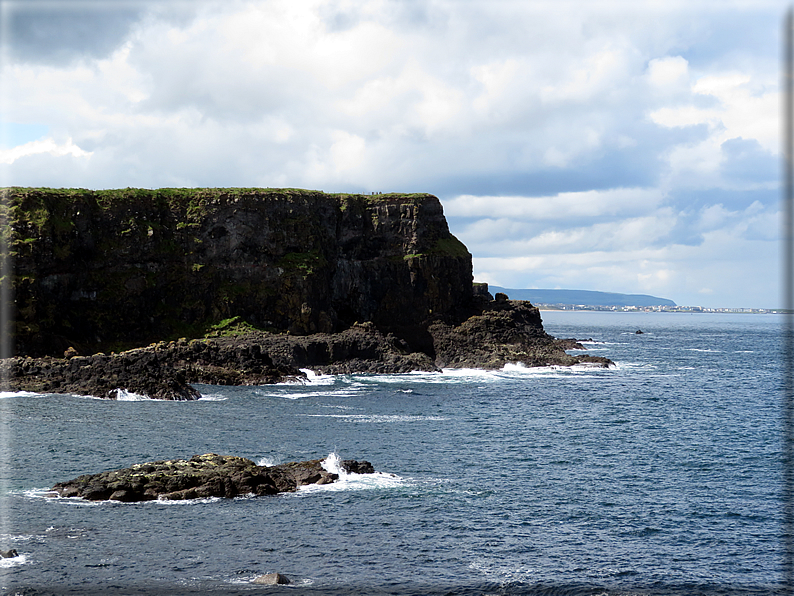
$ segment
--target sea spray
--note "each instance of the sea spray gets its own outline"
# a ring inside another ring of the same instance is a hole
[[[321,464],[322,468],[331,473],[337,474],[339,478],[333,483],[324,485],[307,485],[299,487],[300,493],[310,493],[324,491],[354,491],[370,489],[385,489],[394,488],[405,484],[407,480],[395,474],[377,471],[370,474],[362,474],[348,471],[344,468],[342,459],[338,453],[332,451]]]

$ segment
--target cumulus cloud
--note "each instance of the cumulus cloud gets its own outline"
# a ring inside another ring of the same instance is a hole
[[[46,154],[55,157],[59,157],[68,156],[86,158],[90,157],[92,153],[83,150],[73,143],[71,139],[67,139],[65,143],[61,144],[56,143],[53,139],[44,139],[39,141],[34,141],[20,145],[8,150],[0,150],[0,164],[12,164],[19,159],[28,156],[42,154]]]
[[[448,216],[471,217],[503,217],[566,221],[576,218],[592,218],[602,216],[619,216],[626,217],[651,211],[662,201],[663,195],[659,189],[628,188],[561,193],[548,197],[484,196],[461,195],[445,202],[445,211]]]
[[[4,37],[0,112],[16,144],[3,146],[2,184],[102,187],[147,186],[292,186],[338,191],[428,191],[441,197],[454,232],[472,246],[477,276],[507,279],[526,287],[565,281],[571,287],[629,292],[654,288],[680,302],[702,298],[703,276],[694,273],[707,247],[727,239],[774,244],[768,220],[740,229],[737,219],[775,217],[778,154],[777,5],[768,2],[628,3],[351,0],[308,0],[88,3],[67,1],[23,9],[13,3],[14,35]],[[709,299],[730,305],[746,291],[715,279]],[[776,279],[776,257],[761,270]],[[658,255],[683,250],[691,261]],[[563,257],[587,267],[563,266]]]

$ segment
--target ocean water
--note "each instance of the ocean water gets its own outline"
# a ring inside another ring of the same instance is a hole
[[[199,386],[206,398],[195,402],[161,402],[128,396],[116,402],[60,395],[2,394],[2,441],[0,549],[16,548],[21,557],[0,560],[0,594],[448,594],[497,595],[782,594],[781,343],[782,317],[775,315],[545,312],[545,329],[555,336],[585,339],[590,353],[611,358],[615,368],[467,370],[385,376],[311,377],[307,384],[258,387]],[[60,480],[151,460],[189,457],[208,452],[246,456],[264,465],[329,456],[370,460],[380,473],[372,476],[347,475],[339,483],[274,497],[127,504],[46,497],[48,488]],[[277,571],[293,580],[292,586],[267,587],[250,584],[253,577]]]

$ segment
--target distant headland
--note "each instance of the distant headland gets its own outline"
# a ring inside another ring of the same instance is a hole
[[[718,313],[767,314],[786,313],[785,309],[687,306],[678,305],[673,300],[642,294],[626,294],[585,290],[555,289],[509,289],[493,285],[489,286],[493,292],[503,292],[518,300],[530,301],[542,310],[587,310],[628,312],[637,311],[700,313]]]
[[[556,289],[507,289],[496,286],[490,286],[494,292],[503,292],[518,300],[528,300],[536,304],[569,306],[574,305],[615,307],[642,307],[665,306],[674,307],[678,305],[672,300],[641,294],[626,294],[584,290]]]

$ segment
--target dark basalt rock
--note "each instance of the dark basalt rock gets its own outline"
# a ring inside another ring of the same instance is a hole
[[[74,356],[70,358],[13,358],[0,361],[0,374],[5,374],[11,389],[39,392],[67,393],[117,399],[122,390],[156,399],[177,400],[196,400],[201,394],[188,383],[227,385],[264,385],[306,376],[297,369],[288,365],[276,366],[268,355],[257,344],[214,341],[181,341],[162,343],[117,354],[96,354],[88,357]]]
[[[584,346],[574,340],[557,340],[545,332],[542,325],[539,309],[527,301],[512,301],[505,298],[485,304],[479,314],[472,316],[459,325],[436,323],[429,327],[436,352],[435,364],[442,368],[481,368],[490,369],[501,368],[508,363],[520,363],[531,367],[536,366],[590,364],[607,368],[612,362],[605,358],[586,355],[568,355],[565,350],[575,349],[584,350]]]
[[[342,466],[348,473],[369,474],[375,473],[375,469],[369,461],[342,460]]]
[[[269,467],[256,465],[253,461],[242,457],[206,454],[193,456],[190,460],[166,460],[133,465],[129,468],[90,475],[84,475],[69,481],[56,484],[52,490],[62,497],[80,497],[90,501],[112,500],[132,502],[160,499],[167,500],[179,500],[214,497],[231,498],[248,495],[262,496],[295,491],[300,486],[310,484],[327,484],[336,480],[339,476],[322,469],[322,459],[299,462],[292,462]],[[348,460],[346,464],[364,473],[374,473],[372,466],[367,462]]]
[[[565,350],[584,347],[546,335],[537,308],[498,292],[492,300],[486,284],[473,284],[471,254],[450,232],[439,200],[430,194],[343,195],[293,189],[133,189],[105,190],[6,188],[9,245],[15,262],[11,282],[16,311],[13,323],[1,333],[15,338],[16,357],[0,361],[0,377],[8,382],[7,389],[87,395],[117,400],[123,390],[156,399],[193,400],[201,396],[191,384],[260,385],[302,378],[301,367],[327,374],[433,372],[443,367],[499,368],[512,361],[531,366],[589,363],[608,366],[606,358],[566,355]],[[234,336],[152,343],[166,337],[227,332],[230,320],[245,323]]]
[[[255,331],[241,336],[163,343],[118,354],[63,358],[14,358],[0,361],[0,374],[6,373],[11,390],[69,393],[116,399],[121,389],[153,398],[179,400],[199,399],[200,394],[190,383],[222,385],[260,385],[306,378],[299,368],[309,368],[322,374],[343,374],[364,373],[390,374],[417,371],[437,371],[443,368],[500,368],[509,363],[521,363],[528,366],[591,364],[606,367],[612,362],[605,358],[586,355],[568,355],[565,350],[585,350],[584,346],[575,339],[555,339],[544,331],[538,309],[525,301],[493,301],[484,303],[460,324],[437,321],[428,325],[426,329],[404,337],[380,331],[373,323],[356,324],[340,333],[320,333],[304,336]]]
[[[338,332],[358,321],[372,321],[377,327],[414,325],[431,315],[452,316],[473,297],[471,254],[450,232],[438,197],[425,193],[393,193],[371,196],[292,189],[239,188],[78,190],[72,189],[4,188],[9,247],[14,257],[12,283],[16,309],[13,329],[0,331],[14,338],[16,355],[55,356],[72,346],[82,354],[104,353],[122,345],[134,347],[181,335],[236,317],[256,327],[300,335]]]

